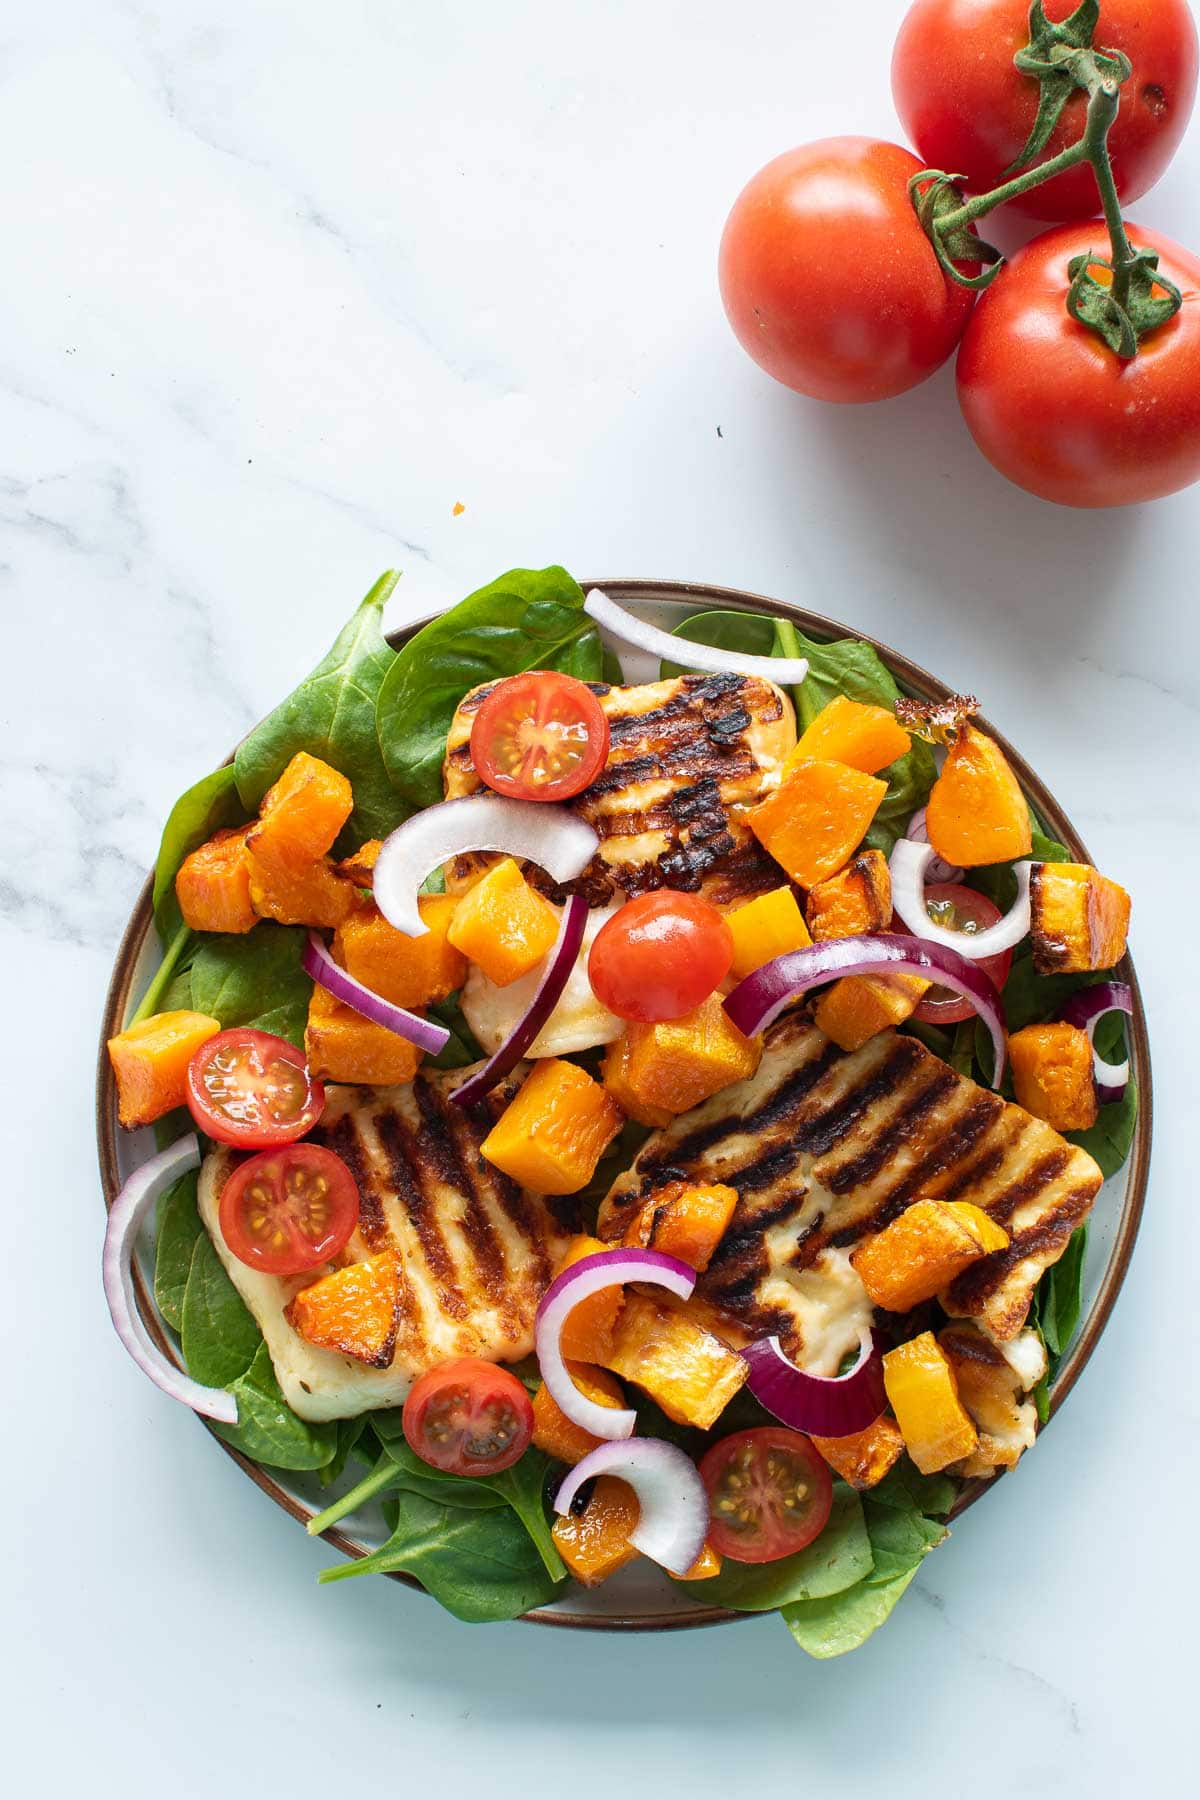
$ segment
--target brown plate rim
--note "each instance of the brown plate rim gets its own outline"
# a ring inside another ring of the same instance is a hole
[[[1139,1087],[1139,1111],[1121,1216],[1105,1279],[1080,1333],[1060,1366],[1050,1398],[1050,1416],[1054,1417],[1070,1394],[1106,1327],[1128,1269],[1144,1211],[1153,1136],[1153,1090],[1148,1029],[1133,960],[1127,956],[1119,971],[1134,992],[1129,1047]],[[745,590],[699,583],[640,578],[617,578],[588,583],[623,601],[695,603],[697,608],[747,610],[788,619],[810,637],[856,637],[872,646],[904,687],[922,699],[945,700],[953,691],[931,673],[877,639],[821,614]],[[151,872],[141,891],[119,945],[102,1017],[96,1084],[97,1145],[106,1209],[111,1207],[120,1187],[115,1087],[105,1045],[124,1020],[131,981],[144,941],[153,928]],[[695,1629],[747,1620],[757,1615],[713,1607],[681,1613],[594,1616],[535,1608],[519,1622],[596,1631],[658,1631]],[[1046,825],[1080,862],[1092,861],[1085,844],[1044,782],[1002,733],[984,718],[980,722],[999,743]],[[270,1472],[210,1432],[217,1445],[289,1516],[306,1526],[315,1512],[294,1498]],[[178,1352],[168,1336],[139,1271],[135,1270],[136,1297],[143,1319],[161,1349],[178,1362]],[[369,1553],[367,1546],[335,1528],[322,1538],[347,1557],[358,1559]],[[956,1518],[998,1482],[967,1482],[950,1517]],[[444,608],[389,634],[388,642],[398,649]],[[415,1579],[397,1573],[392,1578],[423,1593]]]

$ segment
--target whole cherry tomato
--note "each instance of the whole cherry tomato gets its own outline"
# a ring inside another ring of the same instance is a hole
[[[1200,258],[1159,234],[1127,222],[1130,243],[1158,251],[1161,271],[1184,293],[1182,311],[1143,339],[1135,358],[1123,362],[1092,329],[1074,322],[1066,310],[1070,260],[1091,250],[1108,255],[1107,234],[1100,224],[1062,226],[1041,235],[1020,252],[981,298],[964,338],[957,363],[958,395],[967,424],[982,452],[1010,481],[1045,499],[1086,509],[1131,504],[1163,497],[1200,479]]]
[[[593,992],[602,1005],[619,1017],[640,1022],[659,1022],[680,1018],[697,1008],[727,976],[734,956],[733,937],[727,922],[715,908],[698,896],[663,889],[634,898],[622,905],[597,933],[589,955],[588,973]]]
[[[892,64],[893,95],[900,119],[926,166],[965,176],[970,191],[985,192],[999,185],[1030,137],[1039,106],[1039,82],[1016,68],[1013,57],[1030,42],[1028,0],[915,0],[900,29]],[[1133,64],[1108,141],[1118,189],[1123,201],[1137,200],[1161,177],[1181,141],[1195,99],[1198,57],[1196,26],[1186,0],[1102,0],[1094,48],[1121,50]],[[1029,216],[1053,221],[1096,216],[1100,208],[1092,169],[1085,163],[1060,175],[1012,203]],[[1082,136],[1087,100],[1081,88],[1068,101],[1038,161],[1061,152]],[[1060,23],[1074,13],[1078,0],[1047,0],[1045,12],[1052,23]]]
[[[923,167],[910,152],[894,144],[858,137],[830,138],[786,152],[758,171],[736,201],[723,233],[719,261],[720,293],[733,330],[750,356],[786,387],[828,402],[867,402],[899,394],[923,381],[945,361],[960,339],[975,296],[944,275],[909,200],[906,183]]]

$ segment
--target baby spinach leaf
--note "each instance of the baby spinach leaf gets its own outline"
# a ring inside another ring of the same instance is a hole
[[[885,1622],[916,1574],[920,1563],[915,1563],[890,1580],[878,1583],[868,1579],[837,1595],[793,1603],[781,1609],[781,1615],[796,1643],[814,1659],[829,1659],[857,1649]]]
[[[1074,1231],[1058,1261],[1047,1269],[1038,1285],[1037,1296],[1038,1325],[1050,1356],[1057,1362],[1065,1352],[1078,1326],[1082,1310],[1082,1282],[1088,1238],[1088,1228],[1085,1223]]]
[[[154,1298],[159,1311],[170,1326],[177,1331],[182,1330],[184,1298],[195,1246],[204,1229],[197,1208],[198,1172],[192,1171],[185,1175],[162,1196],[157,1209],[157,1238],[154,1277]]]
[[[562,672],[588,683],[600,683],[613,678],[606,675],[606,657],[600,634],[595,626],[591,626],[574,639],[559,655],[554,666]],[[621,677],[618,662],[615,680],[620,683]]]
[[[693,642],[738,653],[769,657],[776,652],[775,621],[769,617],[728,610],[713,610],[692,615],[673,628],[672,635]],[[669,679],[691,672],[687,664],[664,660],[660,667],[660,678]]]
[[[238,796],[234,766],[230,764],[219,768],[193,785],[176,801],[163,830],[154,871],[153,903],[155,922],[164,945],[178,932],[183,922],[174,890],[175,877],[187,856],[221,828],[243,822],[248,815]]]
[[[581,654],[594,666],[594,652],[580,652],[579,639],[596,634],[583,610],[583,592],[564,568],[552,566],[543,570],[513,569],[425,626],[396,656],[378,694],[376,728],[383,761],[398,793],[415,809],[442,800],[442,765],[450,723],[460,700],[472,687],[529,669],[566,667],[576,673]]]
[[[1065,1133],[1069,1140],[1084,1149],[1095,1159],[1106,1179],[1118,1172],[1128,1158],[1135,1131],[1138,1108],[1138,1083],[1132,1075],[1121,1101],[1101,1106],[1096,1124],[1085,1131]]]
[[[335,1421],[336,1447],[329,1461],[318,1469],[319,1478],[322,1486],[329,1486],[341,1475],[350,1456],[355,1450],[366,1428],[366,1418],[361,1417]]]
[[[181,1311],[181,1334],[184,1357],[191,1376],[205,1385],[222,1388],[235,1382],[249,1369],[263,1340],[257,1325],[228,1276],[206,1230],[195,1240]]]
[[[193,962],[191,980],[192,1001],[197,1010],[219,1019],[224,1028],[247,1025],[282,1036],[302,1046],[312,982],[299,963],[306,937],[305,929],[263,922],[244,935],[205,935],[201,940]]]
[[[386,837],[408,812],[389,780],[375,732],[375,707],[381,688],[396,659],[382,632],[384,607],[399,578],[398,571],[387,571],[370,590],[323,660],[287,699],[250,732],[237,749],[234,766],[238,793],[247,814],[255,813],[266,793],[296,753],[304,750],[330,764],[352,782],[354,807],[345,838],[351,848],[372,837]]]
[[[554,1543],[547,1515],[545,1492],[549,1460],[544,1453],[531,1446],[514,1466],[486,1479],[488,1484],[506,1501],[523,1525],[534,1545],[550,1578],[556,1582],[565,1578],[567,1571]]]
[[[718,1576],[705,1580],[678,1584],[696,1599],[742,1611],[768,1611],[797,1602],[835,1594],[855,1585],[873,1570],[873,1558],[860,1497],[844,1483],[835,1483],[831,1516],[820,1536],[806,1549],[772,1563],[755,1565],[726,1559]]]
[[[260,1339],[259,1348],[246,1372],[229,1386],[238,1404],[238,1424],[233,1427],[210,1421],[211,1429],[227,1443],[259,1463],[272,1467],[295,1470],[318,1470],[329,1464],[338,1449],[338,1423],[314,1423],[300,1419],[288,1406],[277,1383],[266,1343]]]
[[[456,994],[443,1001],[429,1004],[425,1009],[428,1015],[451,1031],[451,1037],[441,1052],[431,1060],[432,1066],[441,1069],[451,1069],[468,1066],[482,1058],[484,1054],[473,1034],[462,1011],[460,997]]]

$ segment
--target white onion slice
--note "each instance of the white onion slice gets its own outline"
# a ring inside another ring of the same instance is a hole
[[[560,886],[578,877],[587,866],[600,843],[595,831],[566,807],[549,803],[516,800],[491,793],[479,793],[427,807],[397,828],[384,843],[373,870],[372,887],[376,903],[390,925],[412,937],[423,935],[427,930],[417,905],[421,885],[431,872],[457,857],[472,852],[496,852],[537,864]]]
[[[580,1258],[556,1277],[539,1304],[535,1327],[535,1349],[542,1378],[552,1398],[569,1420],[602,1439],[630,1439],[636,1426],[636,1411],[606,1407],[587,1398],[576,1386],[565,1363],[560,1346],[561,1331],[571,1311],[584,1300],[605,1289],[634,1281],[656,1284],[685,1300],[693,1294],[697,1273],[681,1260],[650,1250],[622,1247]]]
[[[893,910],[913,935],[956,951],[970,961],[981,961],[1014,947],[1030,932],[1030,877],[1034,864],[1028,861],[1012,865],[1019,890],[1011,910],[992,926],[980,932],[967,932],[940,926],[929,917],[924,890],[931,866],[938,858],[934,847],[900,838],[892,850],[890,865]]]
[[[659,1439],[639,1438],[624,1442],[605,1443],[584,1457],[566,1478],[555,1497],[555,1510],[561,1515],[569,1514],[572,1502],[585,1483],[603,1474],[623,1480],[633,1488],[639,1504],[639,1519],[628,1540],[635,1549],[675,1575],[685,1576],[702,1553],[710,1521],[708,1497],[698,1470],[689,1457],[676,1446]]]
[[[927,871],[926,880],[935,883],[960,883],[966,873],[963,867],[949,863],[939,856],[935,856]],[[906,838],[920,844],[928,844],[927,809],[923,807],[912,816],[905,833]]]
[[[189,1134],[136,1169],[126,1181],[109,1212],[102,1261],[104,1291],[116,1332],[133,1360],[164,1393],[201,1414],[233,1426],[238,1422],[237,1402],[229,1392],[204,1386],[182,1373],[154,1342],[138,1311],[133,1284],[133,1258],[138,1232],[159,1196],[185,1174],[199,1166],[201,1158],[196,1134]]]
[[[622,608],[599,589],[592,589],[585,599],[584,610],[596,623],[623,641],[657,658],[705,672],[730,673],[762,678],[782,686],[799,686],[806,679],[809,667],[807,659],[765,657],[733,652],[695,643],[652,626]]]

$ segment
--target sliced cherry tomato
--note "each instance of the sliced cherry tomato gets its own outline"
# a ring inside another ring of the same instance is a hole
[[[315,1144],[292,1144],[252,1156],[235,1168],[222,1190],[219,1207],[220,1230],[231,1252],[249,1267],[270,1275],[292,1275],[315,1269],[339,1253],[347,1243],[359,1219],[359,1192],[352,1171],[338,1155]]]
[[[726,978],[733,959],[733,938],[726,920],[710,904],[695,896],[664,889],[627,901],[596,935],[589,957],[589,977],[593,991],[602,1004],[619,1017],[640,1022],[656,1022],[677,1019],[694,1010]]]
[[[746,1563],[768,1563],[800,1551],[818,1537],[829,1517],[832,1504],[832,1479],[830,1470],[807,1436],[780,1426],[749,1429],[726,1437],[708,1451],[698,1466],[709,1497],[711,1519],[707,1541],[718,1554]]]
[[[496,792],[512,798],[556,802],[578,795],[594,781],[608,759],[609,723],[594,693],[581,680],[553,671],[535,671],[511,677],[499,682],[481,703],[472,726],[470,742],[472,762],[481,779]]]
[[[285,1039],[244,1026],[223,1031],[203,1043],[192,1057],[187,1070],[187,1104],[198,1127],[213,1140],[244,1149],[261,1149],[298,1140],[316,1124],[325,1108],[323,1084],[309,1075],[303,1051]]]
[[[405,1401],[402,1418],[405,1437],[415,1454],[434,1468],[459,1476],[487,1476],[515,1465],[531,1441],[534,1421],[531,1399],[522,1383],[511,1373],[485,1360],[468,1357],[446,1362],[418,1378]]]
[[[945,928],[971,934],[987,929],[998,921],[1002,915],[995,905],[983,895],[963,885],[952,883],[928,884],[925,891],[927,910],[932,921]],[[975,1009],[970,1002],[942,987],[935,985],[929,989],[914,1015],[918,1021],[941,1026],[953,1024],[975,1016]],[[980,960],[976,966],[990,976],[998,989],[1002,989],[1008,978],[1014,954],[1011,949]]]

